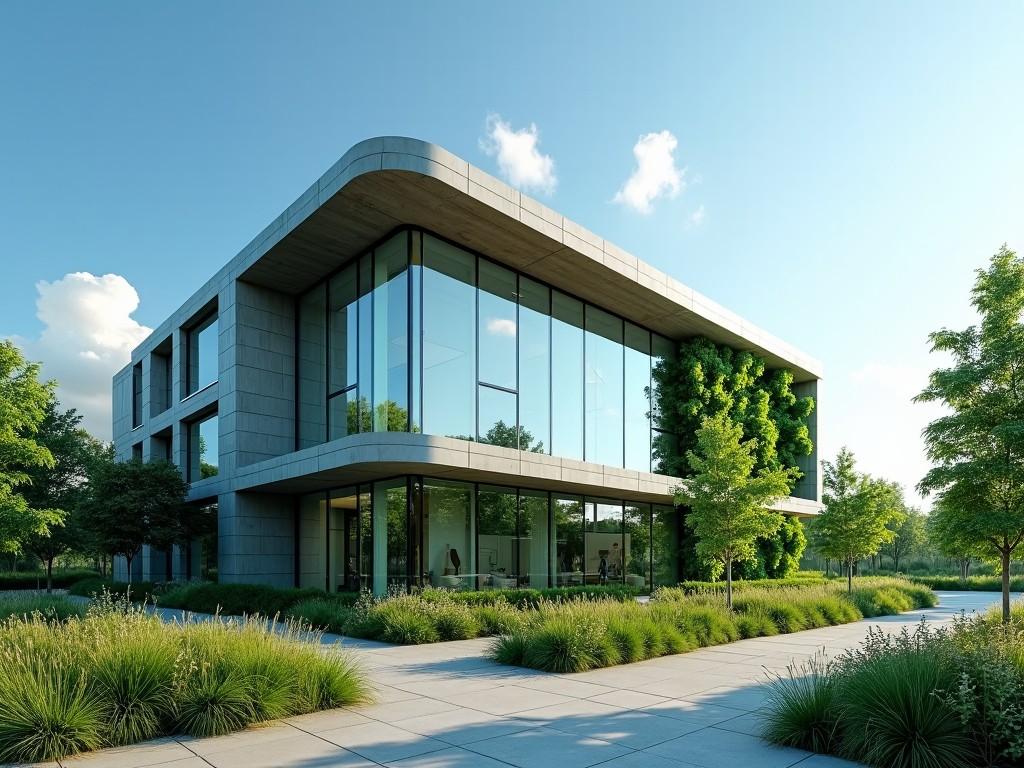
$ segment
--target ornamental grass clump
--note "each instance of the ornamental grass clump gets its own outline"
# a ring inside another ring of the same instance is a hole
[[[270,625],[262,618],[232,621],[164,623],[141,607],[106,595],[91,605],[86,615],[54,623],[38,613],[26,618],[10,618],[0,624],[0,762],[52,761],[80,751],[126,744],[177,733],[199,736],[227,733],[261,721],[364,701],[369,696],[365,678],[346,655],[321,647],[317,633],[295,623]]]

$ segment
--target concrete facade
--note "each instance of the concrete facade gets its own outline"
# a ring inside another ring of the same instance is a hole
[[[821,364],[624,251],[438,147],[412,139],[386,137],[360,142],[135,349],[130,364],[113,377],[114,435],[117,458],[171,459],[181,467],[189,466],[190,425],[208,415],[217,414],[216,476],[190,479],[190,501],[218,503],[218,578],[225,582],[261,582],[290,587],[298,580],[298,495],[402,475],[433,477],[670,505],[675,477],[417,432],[373,432],[351,435],[301,450],[297,448],[297,296],[399,226],[420,226],[579,298],[601,306],[613,295],[618,315],[673,340],[699,335],[761,355],[770,366],[791,369],[797,394],[817,397]],[[218,319],[216,381],[189,394],[187,364],[190,328],[215,311]],[[817,450],[800,464],[805,477],[778,509],[791,514],[816,514],[822,493]],[[177,550],[171,555],[147,552],[133,564],[140,578],[181,578],[188,569],[185,556]],[[133,426],[136,399],[133,386],[135,366],[141,366],[141,423]],[[808,426],[816,444],[820,426],[817,406]]]

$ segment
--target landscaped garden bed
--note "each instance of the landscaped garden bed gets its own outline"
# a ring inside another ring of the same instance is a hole
[[[956,619],[949,627],[933,629],[922,622],[915,631],[892,635],[879,631],[871,632],[860,647],[831,660],[819,658],[793,668],[773,683],[767,709],[764,736],[777,743],[838,755],[884,768],[958,768],[962,766],[1021,766],[1024,757],[1024,603],[1016,603],[1009,624],[1003,625],[998,607],[981,617]]]
[[[317,634],[294,624],[271,626],[262,620],[165,623],[139,606],[105,596],[94,602],[81,618],[72,610],[61,621],[53,614],[21,615],[19,608],[5,609],[5,615],[16,614],[0,623],[0,762],[31,762],[56,759],[81,751],[133,743],[171,734],[210,736],[239,730],[257,722],[356,703],[368,699],[367,679],[348,656],[335,649],[324,653]]]

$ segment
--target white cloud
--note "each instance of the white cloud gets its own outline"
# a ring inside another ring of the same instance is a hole
[[[538,190],[551,195],[557,184],[552,156],[539,152],[539,132],[537,126],[532,123],[526,128],[515,130],[497,114],[490,114],[487,119],[487,137],[480,141],[481,149],[490,156],[496,156],[500,172],[510,184],[518,188]]]
[[[87,272],[68,273],[54,282],[41,281],[37,283],[37,316],[44,327],[37,339],[16,339],[28,359],[42,362],[42,377],[57,379],[59,400],[64,408],[76,408],[83,416],[83,426],[95,436],[104,439],[111,438],[111,376],[129,362],[131,350],[149,334],[151,329],[141,325],[130,316],[139,306],[139,296],[135,289],[124,277],[114,274],[95,276]]]
[[[488,318],[486,326],[488,333],[492,335],[515,337],[517,328],[515,321],[505,318],[493,318]]]
[[[614,201],[625,205],[643,214],[651,213],[653,201],[662,196],[675,197],[685,186],[684,178],[685,169],[678,168],[675,163],[674,152],[678,143],[676,137],[670,132],[666,130],[660,132],[646,134],[640,137],[632,149],[637,165],[636,169],[615,196]]]
[[[899,482],[903,486],[908,501],[926,508],[931,504],[919,496],[914,488],[930,467],[921,434],[925,426],[944,412],[942,405],[929,403],[915,403],[911,401],[927,384],[929,372],[938,361],[918,365],[869,362],[832,386],[823,383],[824,410],[820,454],[823,459],[833,460],[839,448],[846,444],[857,458],[858,470]]]
[[[688,218],[688,227],[699,227],[704,221],[706,217],[706,213],[704,205],[702,203]]]

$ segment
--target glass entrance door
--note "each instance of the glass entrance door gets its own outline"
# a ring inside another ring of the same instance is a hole
[[[329,540],[329,588],[330,592],[347,591],[358,591],[360,587],[360,562],[359,558],[360,520],[358,496],[355,489],[332,493],[330,503]]]

